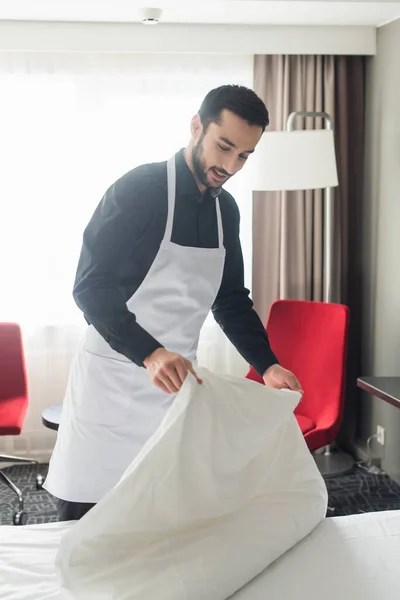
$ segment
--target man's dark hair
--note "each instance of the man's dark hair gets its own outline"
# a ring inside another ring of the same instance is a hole
[[[209,92],[204,99],[198,112],[205,132],[210,123],[214,122],[219,124],[222,110],[226,110],[230,111],[251,125],[256,125],[261,127],[263,132],[269,123],[269,118],[268,111],[263,101],[258,97],[254,91],[246,87],[237,85],[225,85],[214,89]]]

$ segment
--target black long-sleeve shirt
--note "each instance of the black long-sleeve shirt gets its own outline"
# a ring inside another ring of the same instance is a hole
[[[73,293],[75,300],[85,317],[114,349],[139,365],[161,344],[139,325],[141,315],[135,315],[128,310],[126,303],[142,283],[156,256],[165,232],[167,213],[167,169],[166,162],[143,165],[125,174],[107,190],[85,230]],[[226,254],[222,282],[212,309],[214,318],[243,357],[262,375],[269,366],[278,362],[270,347],[268,337],[244,285],[244,269],[239,233],[239,210],[232,196],[226,190],[220,190],[219,197]],[[184,246],[213,248],[218,246],[218,237],[214,189],[201,194],[181,151],[176,154],[176,195],[172,242]]]

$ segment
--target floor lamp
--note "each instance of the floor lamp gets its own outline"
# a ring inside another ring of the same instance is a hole
[[[324,202],[324,286],[323,301],[332,302],[332,287],[334,264],[334,219],[333,188],[338,186],[338,181],[332,120],[326,112],[308,112],[298,111],[289,114],[286,131],[277,131],[264,133],[256,150],[252,163],[252,190],[257,191],[280,191],[318,189],[325,189]],[[314,456],[322,474],[326,476],[335,476],[351,471],[354,464],[352,457],[340,451],[332,451],[331,447],[326,447],[323,454],[318,454]],[[297,117],[305,117],[322,118],[326,128],[315,130],[294,130],[294,124]]]

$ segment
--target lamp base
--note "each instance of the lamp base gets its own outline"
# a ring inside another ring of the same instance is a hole
[[[323,454],[314,454],[313,457],[322,476],[328,478],[349,474],[353,469],[356,461],[349,455],[337,449],[331,451],[329,447]]]

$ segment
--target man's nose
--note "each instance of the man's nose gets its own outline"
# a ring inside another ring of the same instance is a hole
[[[238,162],[236,157],[226,157],[224,160],[223,166],[223,170],[228,174],[226,175],[232,176],[238,169]]]

